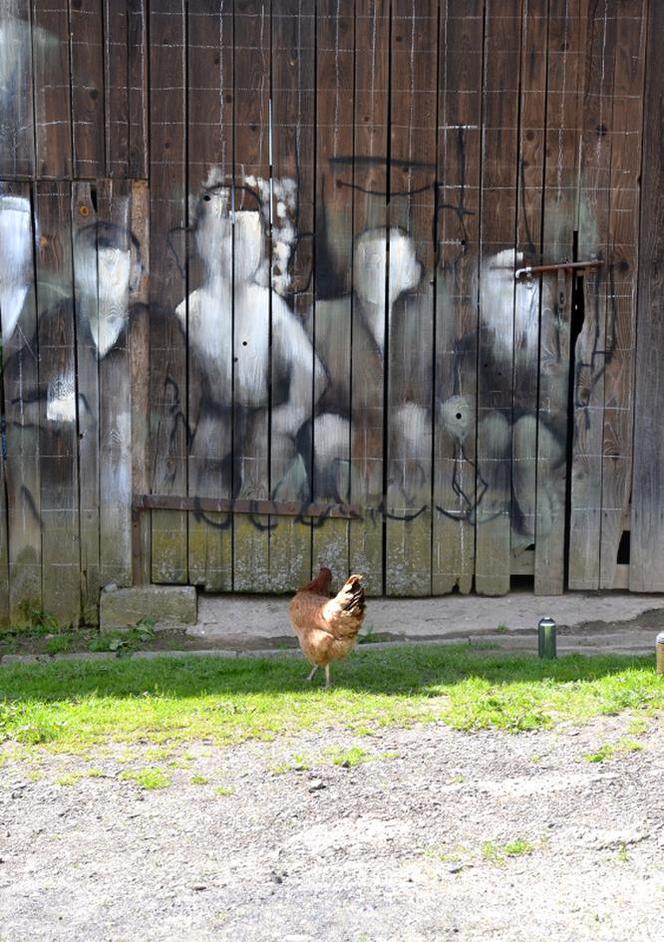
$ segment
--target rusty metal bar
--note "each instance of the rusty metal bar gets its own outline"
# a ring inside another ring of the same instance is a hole
[[[133,508],[135,512],[151,510],[168,510],[212,512],[246,514],[265,514],[275,516],[308,517],[331,517],[349,519],[359,518],[361,514],[359,507],[347,504],[321,504],[304,501],[281,501],[196,497],[151,494],[133,496]]]
[[[530,276],[550,272],[562,270],[574,270],[590,268],[599,268],[605,263],[600,259],[586,261],[568,262],[525,267],[515,270],[515,280],[524,275]]]

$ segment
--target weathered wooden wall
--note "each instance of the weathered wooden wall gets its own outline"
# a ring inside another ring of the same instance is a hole
[[[201,585],[211,591],[290,591],[324,560],[338,573],[360,570],[373,594],[506,593],[518,578],[543,595],[574,589],[664,590],[664,495],[662,491],[664,338],[660,326],[663,81],[657,58],[664,13],[652,0],[0,0],[0,311],[3,345],[0,531],[0,622],[22,624],[44,610],[63,622],[95,621],[100,586],[134,580]],[[514,279],[516,267],[574,261],[596,261],[596,267]],[[152,508],[131,515],[137,497]]]

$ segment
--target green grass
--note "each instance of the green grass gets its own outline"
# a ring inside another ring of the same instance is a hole
[[[110,741],[148,741],[156,745],[210,739],[218,746],[253,739],[272,739],[279,734],[336,727],[365,733],[368,728],[438,721],[464,731],[494,728],[516,731],[551,727],[561,722],[581,723],[599,715],[633,711],[642,716],[664,710],[664,682],[655,675],[653,657],[566,657],[546,662],[534,657],[493,654],[466,646],[416,646],[394,650],[363,649],[332,669],[335,686],[329,691],[306,684],[307,664],[296,658],[269,659],[196,657],[179,659],[133,660],[16,665],[0,668],[0,740],[32,745],[47,744],[65,751],[78,751]]]
[[[147,790],[154,790],[166,788],[171,784],[171,780],[165,771],[157,767],[149,767],[137,770],[129,770],[122,773],[121,778],[125,780],[129,780],[137,782],[141,787]]]
[[[347,768],[353,768],[359,765],[373,762],[398,758],[400,757],[398,753],[371,753],[358,746],[354,746],[347,749],[342,749],[331,747],[324,751],[324,755],[330,759],[333,765],[340,766]]]
[[[616,742],[602,745],[597,752],[588,754],[585,757],[588,762],[595,763],[601,763],[622,756],[643,750],[643,744],[627,737],[623,737]]]
[[[48,640],[46,646],[46,653],[50,655],[65,653],[69,652],[73,646],[73,635],[71,634],[58,634]]]
[[[280,764],[272,769],[273,775],[280,775],[295,771],[310,771],[313,765],[313,760],[303,754],[295,754],[289,762]]]
[[[66,773],[56,780],[58,785],[69,787],[75,785],[84,777],[84,773],[80,772],[72,772],[70,773]]]
[[[485,842],[482,847],[482,858],[486,861],[500,866],[505,864],[507,859],[532,854],[536,849],[535,845],[526,840],[519,838],[501,845],[499,845],[491,841]]]

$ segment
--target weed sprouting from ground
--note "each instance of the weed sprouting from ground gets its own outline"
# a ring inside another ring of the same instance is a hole
[[[615,758],[633,753],[644,749],[643,744],[627,737],[623,737],[616,742],[611,744],[604,744],[594,753],[587,754],[585,757],[588,762],[595,763],[601,763]]]
[[[501,845],[491,841],[485,842],[482,847],[482,858],[486,861],[501,866],[505,864],[508,858],[518,857],[532,854],[536,849],[536,845],[522,838],[518,838]]]
[[[121,778],[125,780],[130,780],[135,782],[144,789],[149,790],[154,790],[166,788],[171,784],[171,779],[164,770],[156,767],[149,767],[136,770],[128,770],[122,773]]]

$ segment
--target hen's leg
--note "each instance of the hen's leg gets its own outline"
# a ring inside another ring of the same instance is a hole
[[[307,678],[307,681],[311,682],[315,674],[318,669],[318,665],[315,665]]]
[[[329,664],[325,666],[326,683],[325,681],[325,689],[327,689],[331,686],[330,673],[330,666]]]

